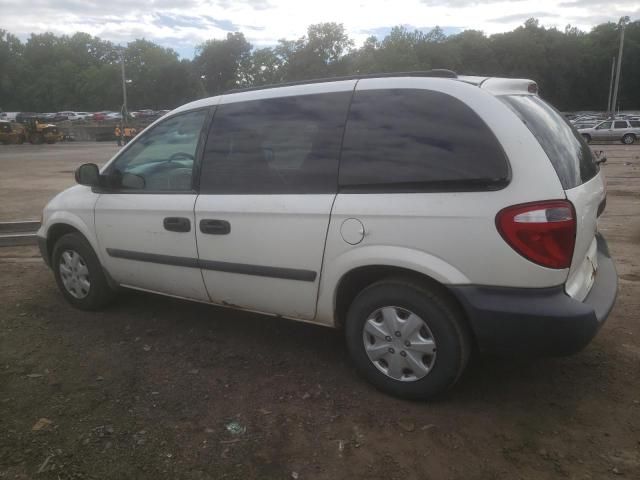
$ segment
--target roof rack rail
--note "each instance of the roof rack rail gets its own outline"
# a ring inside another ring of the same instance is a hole
[[[339,76],[280,83],[251,87],[233,89],[220,93],[223,95],[228,94],[290,86],[332,82],[350,80],[355,80],[373,78],[400,77],[427,77],[450,78],[459,78],[455,71],[445,69],[434,69],[423,71],[395,72],[349,75],[351,76]]]

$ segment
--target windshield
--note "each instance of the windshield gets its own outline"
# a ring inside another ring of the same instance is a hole
[[[571,189],[584,183],[595,176],[598,172],[598,167],[594,162],[590,148],[581,136],[560,113],[536,95],[509,95],[498,97],[516,113],[536,138],[549,158],[558,175],[564,189]]]

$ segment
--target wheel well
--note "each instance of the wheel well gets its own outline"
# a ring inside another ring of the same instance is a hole
[[[82,234],[79,230],[72,226],[67,224],[62,223],[58,223],[50,227],[47,232],[47,254],[50,261],[51,259],[54,247],[59,238],[67,234],[76,232]]]
[[[451,300],[458,308],[468,328],[469,332],[475,342],[474,333],[468,320],[465,310],[456,297],[445,285],[426,275],[412,270],[393,266],[367,266],[357,268],[346,273],[339,282],[336,296],[334,316],[337,327],[342,328],[345,323],[348,310],[352,302],[359,293],[368,286],[383,279],[402,277],[421,283],[426,286]]]

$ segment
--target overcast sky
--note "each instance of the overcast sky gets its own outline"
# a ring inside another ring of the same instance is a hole
[[[370,35],[384,36],[392,26],[398,25],[427,30],[438,24],[448,35],[467,29],[479,29],[488,34],[510,30],[522,24],[527,18],[537,17],[543,26],[555,26],[562,29],[568,24],[587,30],[600,23],[617,20],[623,15],[629,15],[632,20],[640,18],[640,0],[534,0],[494,1],[490,0],[190,0],[0,0],[0,26],[25,40],[31,32],[73,33],[80,30],[122,44],[137,38],[145,38],[175,49],[184,57],[191,58],[196,45],[209,38],[223,38],[228,32],[241,31],[256,46],[274,45],[280,38],[294,39],[303,36],[309,24],[329,21],[343,23],[353,39],[359,44]]]

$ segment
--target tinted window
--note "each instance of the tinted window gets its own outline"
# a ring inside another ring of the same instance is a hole
[[[536,138],[547,155],[556,171],[564,189],[569,189],[580,185],[595,176],[599,170],[593,159],[590,148],[580,134],[564,119],[560,113],[537,96],[533,95],[513,95],[498,97],[516,113]]]
[[[158,191],[187,191],[192,189],[192,172],[198,143],[203,125],[207,114],[206,110],[199,110],[173,116],[158,124],[134,141],[132,145],[118,157],[109,169],[113,188]]]
[[[618,129],[621,128],[627,128],[627,122],[625,121],[618,121],[614,122],[614,128]]]
[[[227,104],[218,106],[206,145],[201,176],[200,189],[202,193],[247,194],[327,193],[336,192],[339,150],[351,91],[335,93],[286,97]]]
[[[508,180],[509,170],[505,155],[496,138],[484,122],[464,103],[448,95],[433,91],[412,89],[358,90],[353,99],[346,130],[340,169],[340,186],[345,191],[415,191],[495,189],[504,186]]]

